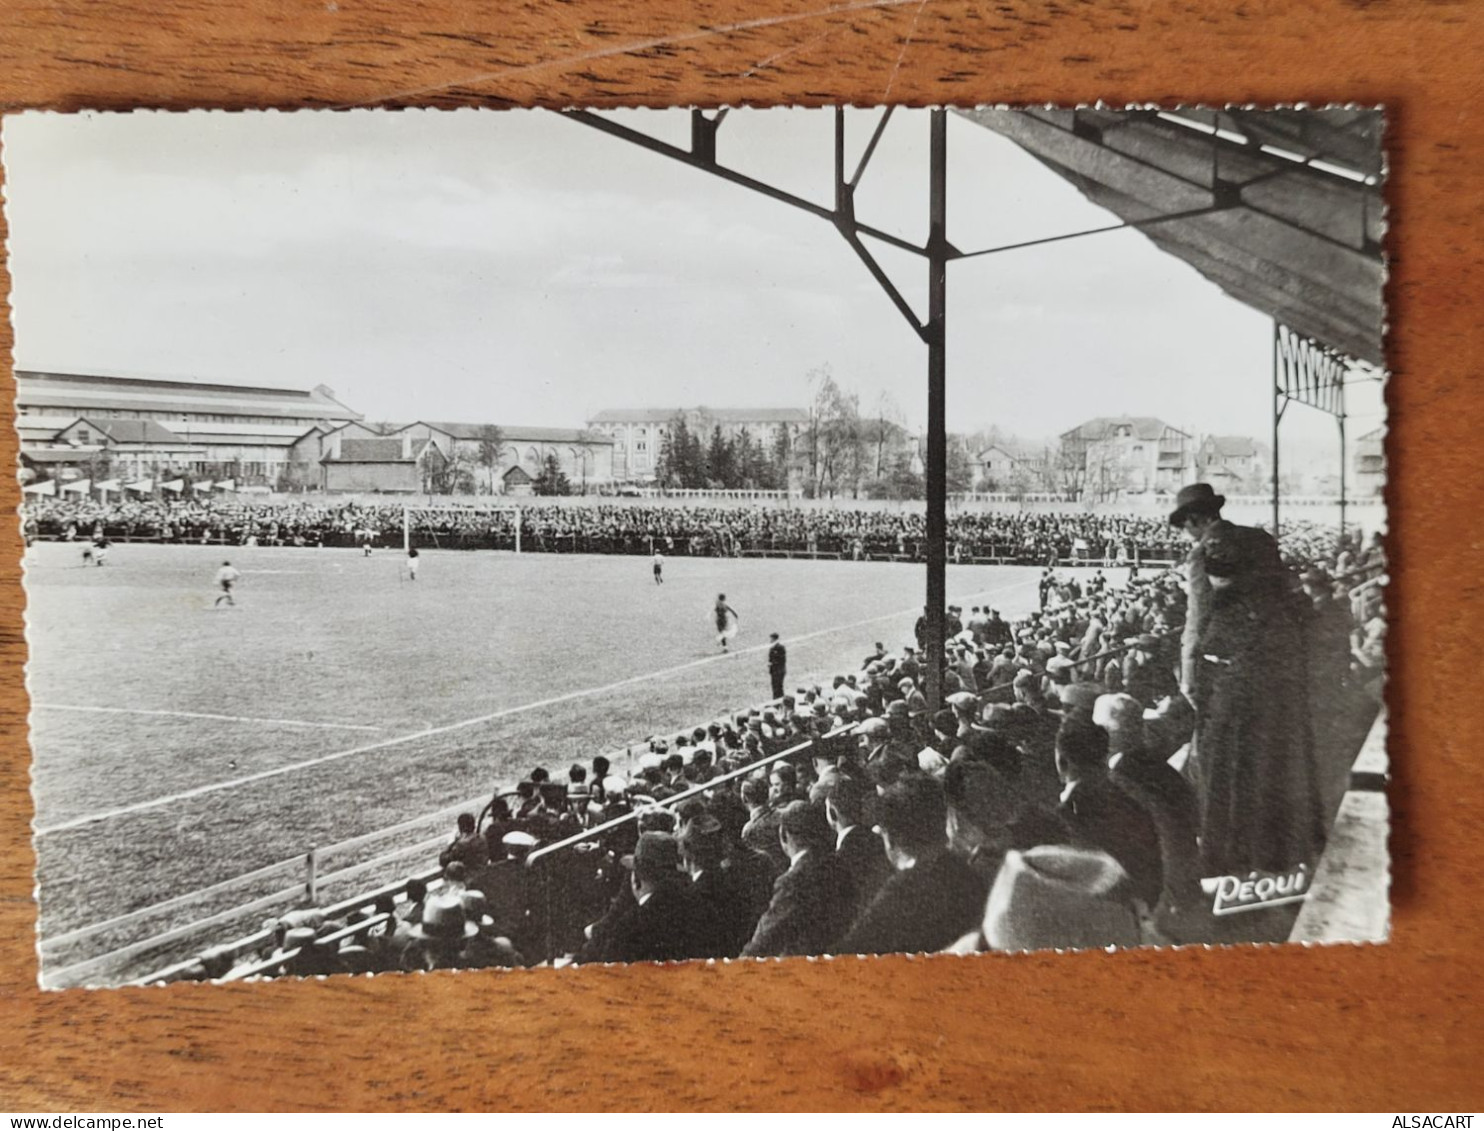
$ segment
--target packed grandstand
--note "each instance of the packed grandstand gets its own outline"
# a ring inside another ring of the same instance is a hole
[[[1197,720],[1179,672],[1188,598],[1179,572],[1150,570],[1115,580],[1098,570],[1066,574],[1043,569],[1039,610],[1009,621],[987,606],[951,610],[942,668],[944,707],[929,713],[922,691],[928,657],[920,645],[874,649],[852,670],[682,734],[655,736],[631,770],[604,756],[567,768],[535,765],[520,783],[500,783],[483,812],[461,813],[440,858],[417,876],[333,906],[300,908],[269,920],[258,933],[153,975],[156,980],[245,978],[375,971],[796,955],[1038,949],[1286,938],[1291,909],[1215,920],[1200,879],[1236,867],[1279,868],[1219,829],[1223,821],[1183,769]],[[1203,636],[1208,687],[1192,694],[1200,709],[1222,711],[1222,672],[1241,672],[1235,711],[1265,717],[1257,668],[1324,710],[1304,784],[1283,787],[1312,795],[1318,822],[1332,818],[1360,740],[1380,705],[1385,632],[1380,544],[1313,526],[1296,526],[1283,536],[1284,561],[1261,578],[1267,615],[1291,635]],[[619,516],[595,507],[590,517],[609,537],[690,536],[724,522],[745,533],[900,532],[914,520],[891,515],[785,515],[777,526],[749,513],[634,508]],[[393,517],[373,508],[268,508],[264,511],[127,512],[136,526],[218,522],[233,530],[344,529]],[[989,538],[1030,534],[1060,551],[1068,538],[1150,537],[1144,551],[1165,550],[1165,534],[1129,518],[1098,524],[1081,515],[975,527]],[[55,512],[33,516],[48,535],[61,525],[124,521],[125,513]],[[522,514],[534,526],[583,521],[566,509]],[[1236,566],[1233,592],[1258,594]],[[1252,606],[1236,604],[1238,627]]]
[[[459,549],[513,549],[517,510],[475,505],[426,508],[344,502],[165,501],[152,499],[106,503],[45,498],[26,503],[24,527],[29,538],[72,539],[98,534],[110,539],[239,545],[303,546],[402,545],[406,518],[414,544]],[[655,551],[703,556],[754,554],[810,555],[855,560],[920,560],[925,554],[925,522],[921,512],[834,508],[607,505],[532,505],[518,508],[522,551],[645,555]],[[992,560],[1010,564],[1042,564],[1075,559],[1112,565],[1177,560],[1185,552],[1177,533],[1164,521],[1132,516],[1083,513],[1021,514],[964,511],[948,517],[949,558],[956,560]]]

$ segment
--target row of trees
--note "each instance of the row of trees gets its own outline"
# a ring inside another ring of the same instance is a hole
[[[807,375],[810,392],[807,423],[794,430],[782,425],[768,444],[744,428],[729,436],[716,424],[708,435],[695,430],[683,414],[673,418],[662,438],[656,468],[656,484],[669,488],[750,489],[775,490],[800,486],[809,497],[921,499],[925,489],[918,438],[905,427],[903,412],[890,395],[883,393],[868,413],[862,410],[858,394],[842,385],[826,364]],[[966,491],[974,488],[974,457],[964,437],[952,437],[948,454],[949,491]]]
[[[676,415],[663,436],[656,466],[656,483],[664,488],[691,488],[776,490],[788,487],[792,454],[792,440],[786,427],[780,428],[770,449],[744,426],[733,436],[724,435],[719,424],[714,426],[708,439],[692,430],[683,415]]]

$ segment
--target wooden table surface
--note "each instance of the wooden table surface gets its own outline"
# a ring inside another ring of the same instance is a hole
[[[1385,103],[1390,111],[1392,437],[1394,942],[1384,946],[809,962],[416,976],[265,985],[43,994],[36,989],[22,604],[15,523],[0,525],[0,759],[0,1109],[70,1112],[246,1109],[847,1108],[1357,1108],[1432,1111],[1481,1107],[1481,788],[1480,526],[1483,335],[1480,331],[1484,5],[1450,0],[1211,0],[1207,3],[971,0],[729,0],[560,0],[493,3],[249,0],[7,0],[0,9],[0,108],[607,105],[1201,101]],[[8,476],[0,484],[7,508],[18,498]]]

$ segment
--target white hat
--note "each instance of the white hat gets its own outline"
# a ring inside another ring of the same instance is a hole
[[[1117,862],[1104,852],[1050,844],[1021,852],[1011,849],[990,892],[983,925],[985,939],[992,949],[1019,951],[1047,949],[1082,949],[1138,945],[1142,939],[1132,905],[1120,893],[1127,876]]]

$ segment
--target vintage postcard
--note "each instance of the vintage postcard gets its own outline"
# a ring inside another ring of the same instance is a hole
[[[40,983],[47,988],[600,963],[1385,940],[1388,931],[1383,111],[1373,108],[1170,108],[21,114],[3,121],[28,632]]]

